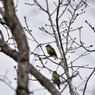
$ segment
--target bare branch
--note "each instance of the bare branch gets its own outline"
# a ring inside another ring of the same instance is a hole
[[[29,65],[29,50],[27,40],[24,32],[22,28],[20,23],[19,22],[17,17],[15,13],[15,9],[14,7],[13,0],[9,0],[7,3],[6,0],[4,0],[5,16],[6,16],[5,19],[8,24],[8,26],[9,26],[12,33],[17,43],[18,48],[19,52],[17,59],[18,64],[19,62],[18,67],[18,84],[17,91],[17,95],[29,95],[28,86],[28,81]]]
[[[5,17],[5,13],[1,7],[0,8],[0,13],[3,17],[4,18]]]
[[[34,4],[35,2],[37,6],[40,6],[38,7],[47,13],[47,11],[39,4],[37,0],[33,0],[34,2]]]
[[[94,69],[87,79],[86,83],[85,84],[84,90],[83,91],[83,95],[85,95],[85,91],[87,87],[88,82],[91,77],[95,71],[95,67]]]
[[[89,23],[88,23],[87,19],[85,22],[88,24],[91,29],[95,32],[95,30],[93,26]]]
[[[16,90],[8,83],[3,79],[0,78],[0,81],[4,82],[7,86],[8,86],[14,91]]]
[[[47,90],[51,93],[53,94],[51,95],[61,95],[55,88],[51,82],[41,74],[40,73],[40,72],[35,69],[30,63],[29,65],[29,70],[30,74],[32,74],[44,87],[48,89]],[[4,52],[4,53],[12,58],[17,62],[18,61],[18,57],[19,53],[16,51],[12,49],[8,46],[6,42],[5,42],[1,39],[0,38],[0,43],[1,51]],[[48,87],[48,85],[49,85],[49,86]]]
[[[17,60],[18,52],[10,48],[8,45],[4,40],[0,39],[0,43],[1,51],[2,52],[14,59],[16,62]]]

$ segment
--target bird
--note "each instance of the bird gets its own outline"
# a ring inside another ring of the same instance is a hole
[[[52,77],[53,83],[57,85],[60,90],[60,80],[59,76],[56,71],[53,71]]]
[[[46,45],[46,48],[47,52],[50,56],[54,56],[55,60],[57,57],[57,55],[54,48],[50,45]]]

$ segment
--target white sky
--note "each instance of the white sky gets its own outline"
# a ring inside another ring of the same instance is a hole
[[[32,7],[24,4],[27,3],[32,3],[32,0],[18,0],[17,15],[23,27],[25,26],[24,17],[25,15],[27,18],[27,20],[30,30],[32,30],[33,35],[37,40],[40,43],[45,43],[49,41],[54,40],[50,36],[43,32],[39,30],[39,27],[45,27],[45,24],[49,24],[49,23],[47,19],[47,15],[43,12],[37,7]],[[76,20],[74,25],[72,26],[74,27],[83,26],[82,33],[82,39],[86,46],[91,44],[95,45],[95,35],[91,29],[89,27],[84,21],[87,20],[90,24],[94,26],[95,24],[95,1],[93,0],[88,0],[88,5],[90,6],[86,9],[86,13],[82,15]],[[16,88],[16,80],[13,79],[16,78],[16,71],[14,70],[14,66],[18,64],[17,63],[9,57],[2,53],[0,53],[0,78],[5,75],[11,82],[11,86],[14,88]],[[44,89],[38,82],[34,82],[30,81],[29,83],[30,91],[34,91],[34,95],[50,95],[47,90]],[[75,62],[74,65],[84,65],[89,64],[90,67],[94,67],[95,65],[95,53],[93,53],[87,56],[83,57]],[[82,81],[86,79],[91,72],[93,70],[81,69],[79,70],[81,77],[84,79],[82,80],[81,80],[78,75],[73,81],[73,85],[77,87]],[[0,95],[14,95],[15,92],[9,87],[4,83],[2,82],[0,82]],[[92,95],[93,90],[93,86],[95,87],[93,83],[95,82],[95,78],[93,77],[92,77],[89,82],[86,95]],[[70,62],[76,58],[81,54],[82,54],[83,50],[79,50],[74,54],[70,54],[71,56],[70,60],[67,62]],[[51,74],[48,70],[44,69],[40,71],[44,76],[50,79],[51,79]],[[30,57],[30,64],[31,62],[34,66],[39,65],[39,62],[36,62],[34,61],[35,57],[31,56]],[[50,64],[49,62],[45,65],[49,68],[53,70],[56,70],[56,65],[54,64]],[[33,50],[36,46],[36,44],[30,41],[28,41],[30,49],[31,50]],[[45,8],[45,0],[39,0],[40,3],[41,1],[41,5]],[[69,95],[69,91],[67,90],[66,90],[61,94],[64,95]],[[53,7],[52,3],[54,0],[51,1],[49,0],[50,4],[50,7],[52,11],[54,7]],[[58,71],[59,74],[63,73],[62,72],[62,68],[59,68]],[[58,51],[56,46],[57,45],[53,44],[53,47]],[[68,19],[69,15],[68,16],[64,16],[64,19]],[[37,53],[41,53],[41,51],[42,50],[38,49]],[[46,54],[47,54],[44,45],[43,48]],[[81,89],[85,86],[83,85],[78,89]],[[79,91],[80,95],[82,95],[82,91]],[[6,36],[7,36],[4,32],[5,36],[4,36],[7,41]],[[0,28],[5,31],[1,26],[0,24]],[[76,33],[72,36],[76,36],[77,33]],[[30,36],[28,35],[26,36],[30,38]],[[6,74],[7,70],[9,72]],[[50,29],[46,27],[48,30]],[[7,79],[6,81],[8,82]],[[62,89],[62,84],[61,87]],[[75,0],[77,1],[79,0]],[[57,53],[58,55],[58,52]]]

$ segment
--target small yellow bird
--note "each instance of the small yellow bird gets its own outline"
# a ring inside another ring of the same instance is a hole
[[[46,45],[46,47],[47,53],[51,56],[55,56],[53,57],[57,58],[57,55],[54,48],[50,45]]]
[[[53,84],[54,82],[58,87],[60,90],[60,80],[59,76],[55,70],[52,75]]]

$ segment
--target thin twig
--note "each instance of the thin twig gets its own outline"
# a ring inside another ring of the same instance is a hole
[[[83,91],[83,95],[85,95],[85,93],[87,86],[89,80],[95,71],[95,67],[94,69],[87,79],[86,83],[85,84],[84,90]]]

